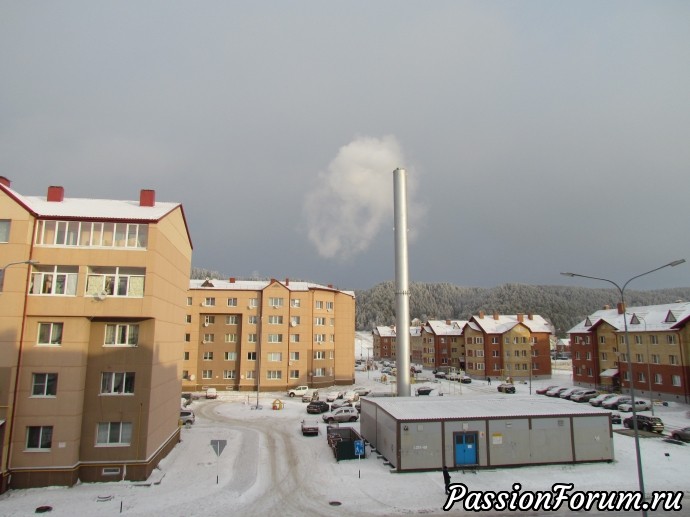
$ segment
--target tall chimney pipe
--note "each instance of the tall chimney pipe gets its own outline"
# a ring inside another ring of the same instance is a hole
[[[395,280],[397,343],[396,365],[397,369],[397,396],[402,397],[411,397],[410,372],[410,328],[409,305],[408,254],[407,234],[408,230],[407,219],[407,200],[406,173],[405,169],[398,168],[393,171],[394,179],[394,217],[395,239]]]

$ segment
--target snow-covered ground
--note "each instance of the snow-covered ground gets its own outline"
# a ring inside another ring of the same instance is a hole
[[[305,418],[321,420],[320,415],[307,415],[304,402],[286,397],[284,393],[262,394],[258,400],[263,409],[256,410],[256,394],[225,393],[216,401],[198,400],[192,406],[197,416],[196,424],[181,430],[181,441],[146,483],[119,482],[10,491],[0,496],[0,516],[34,515],[36,507],[47,505],[53,507],[49,515],[87,517],[97,515],[166,516],[283,515],[287,516],[378,515],[448,515],[441,509],[446,499],[441,472],[394,474],[374,452],[364,459],[336,462],[326,442],[324,423],[319,437],[303,437],[300,432],[300,421]],[[511,490],[514,482],[520,482],[525,490],[550,490],[553,482],[573,483],[576,490],[638,490],[638,481],[633,437],[614,433],[615,461],[610,463],[541,466],[483,470],[473,473],[451,472],[453,482],[466,483],[471,490]],[[685,490],[686,509],[676,515],[690,515],[688,468],[690,461],[690,445],[678,445],[654,437],[640,439],[646,491]],[[559,404],[564,410],[576,403],[528,394],[528,385],[518,384],[518,393],[510,395],[497,394],[495,387],[480,381],[465,385],[447,381],[439,383],[428,381],[447,397],[461,397],[469,403],[478,398],[508,398],[526,404]],[[654,408],[669,429],[690,425],[688,405],[672,403]],[[356,384],[371,386],[377,391],[394,391],[394,386],[381,384],[375,372],[356,372]],[[554,371],[554,379],[533,380],[532,389],[551,384],[571,384],[568,370]],[[218,457],[210,445],[212,440],[227,440],[227,446]],[[284,410],[271,410],[272,403],[277,397],[285,403]],[[455,506],[449,514],[466,514],[460,506]],[[567,509],[563,509],[551,515],[568,515]]]

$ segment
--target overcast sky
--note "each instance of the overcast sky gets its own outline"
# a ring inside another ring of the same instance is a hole
[[[598,282],[560,277],[559,271],[574,271],[620,282],[678,258],[690,258],[690,1],[537,2],[443,1],[121,1],[5,1],[0,5],[0,171],[22,195],[45,195],[48,185],[63,185],[67,197],[137,199],[141,188],[155,189],[157,200],[182,202],[194,244],[193,265],[235,276],[290,277],[356,290],[394,279],[393,169],[408,169],[410,281],[489,287],[509,282],[606,287]],[[690,287],[690,263],[636,280],[629,288]]]

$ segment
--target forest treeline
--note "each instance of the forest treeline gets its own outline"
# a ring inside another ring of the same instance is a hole
[[[619,293],[614,289],[561,286],[538,286],[519,284],[506,284],[491,288],[463,287],[447,283],[410,283],[410,318],[425,321],[431,319],[451,319],[466,320],[482,311],[489,315],[495,312],[502,314],[538,314],[551,322],[559,337],[564,337],[567,331],[588,315],[608,305],[614,308],[619,300]],[[375,326],[395,324],[395,299],[394,282],[379,283],[370,289],[356,291],[356,330],[372,330]],[[672,288],[646,291],[625,290],[627,306],[653,305],[690,300],[690,288]],[[226,275],[200,268],[192,268],[191,278],[226,278]]]
[[[620,298],[617,290],[611,289],[558,286],[538,286],[518,284],[506,284],[492,288],[462,287],[445,283],[410,283],[410,319],[418,318],[423,321],[431,319],[451,319],[466,320],[482,311],[489,315],[495,312],[502,314],[538,314],[551,322],[560,337],[564,337],[567,331],[590,314],[608,305],[615,308]],[[383,282],[369,289],[356,291],[356,329],[361,330],[370,330],[379,325],[395,325],[395,291],[393,282]],[[648,291],[625,290],[626,306],[652,305],[690,300],[690,288],[672,288]]]

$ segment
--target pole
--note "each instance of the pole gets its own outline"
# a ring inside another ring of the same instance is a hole
[[[410,377],[410,329],[409,306],[408,253],[407,236],[408,229],[407,220],[407,202],[406,173],[405,169],[398,168],[393,171],[394,179],[394,215],[395,237],[395,278],[397,354],[396,361],[397,373],[396,380],[398,396],[411,396]]]

